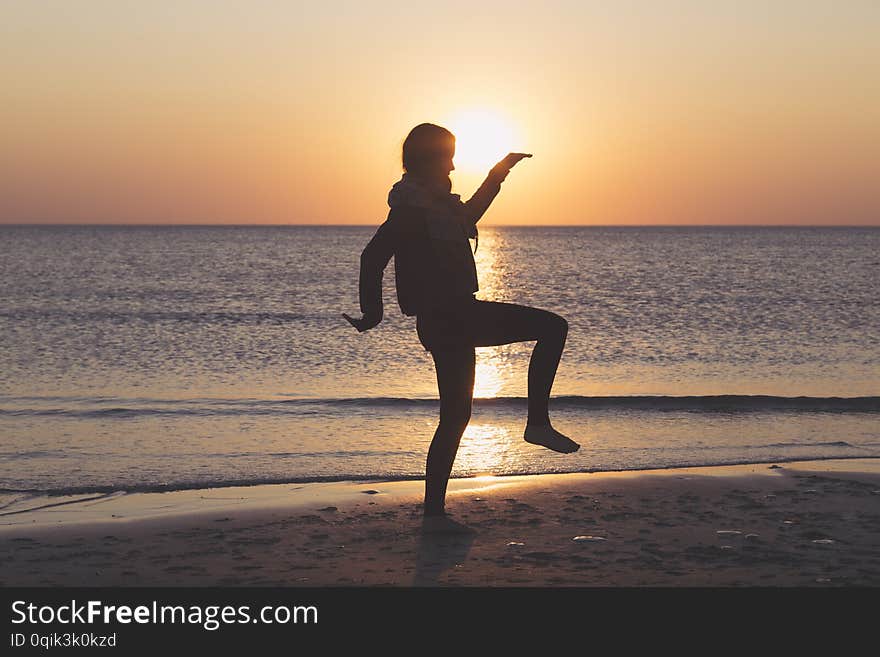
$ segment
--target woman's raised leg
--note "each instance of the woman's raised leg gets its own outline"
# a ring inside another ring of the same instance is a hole
[[[553,428],[549,416],[549,397],[567,336],[568,324],[564,318],[549,311],[516,304],[486,301],[477,301],[471,316],[473,324],[471,328],[475,346],[492,346],[524,341],[536,341],[530,360],[528,375],[528,419],[524,437],[527,442],[541,445],[558,452],[569,453],[579,450],[579,445]]]

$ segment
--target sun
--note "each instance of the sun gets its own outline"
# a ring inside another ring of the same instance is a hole
[[[464,173],[484,172],[517,147],[519,147],[513,125],[499,113],[487,108],[474,108],[456,112],[446,122],[446,126],[452,131],[456,138],[454,163],[456,168]]]

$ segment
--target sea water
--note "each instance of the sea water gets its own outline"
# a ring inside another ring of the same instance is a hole
[[[6,502],[33,494],[164,489],[273,482],[420,477],[439,411],[433,361],[417,340],[414,318],[402,315],[395,301],[392,262],[384,279],[385,321],[360,335],[340,315],[357,315],[359,255],[376,226],[0,226],[0,489]],[[528,361],[534,342],[478,349],[474,412],[455,465],[454,475],[541,473],[880,456],[880,228],[734,227],[483,227],[476,254],[482,299],[532,305],[559,313],[569,321],[569,335],[552,394],[551,413],[555,426],[582,444],[580,452],[563,456],[522,441]]]

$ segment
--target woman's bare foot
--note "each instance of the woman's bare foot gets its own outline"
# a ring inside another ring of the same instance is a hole
[[[539,424],[527,424],[524,434],[524,440],[529,443],[539,445],[560,453],[572,453],[577,451],[580,446],[569,438],[552,428],[550,424],[543,425]]]
[[[427,533],[459,534],[463,535],[477,533],[474,529],[456,521],[447,515],[427,515],[423,517],[422,532]]]

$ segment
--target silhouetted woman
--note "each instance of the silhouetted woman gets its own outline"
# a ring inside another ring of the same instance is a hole
[[[567,335],[567,320],[551,312],[515,304],[478,300],[473,295],[478,289],[476,269],[469,238],[477,239],[476,225],[500,190],[501,183],[516,163],[532,154],[510,153],[493,167],[485,180],[467,203],[451,192],[450,172],[454,170],[455,136],[438,125],[424,123],[414,127],[403,143],[403,175],[388,193],[389,214],[361,254],[359,292],[362,317],[358,320],[342,314],[360,333],[379,324],[383,316],[381,277],[393,254],[398,303],[404,314],[415,317],[419,341],[433,355],[440,397],[440,419],[427,456],[424,510],[426,530],[459,531],[467,529],[444,514],[446,489],[459,444],[471,416],[475,368],[475,348],[536,340],[528,371],[528,417],[524,440],[563,453],[575,452],[580,446],[551,427],[548,411],[549,396]]]

